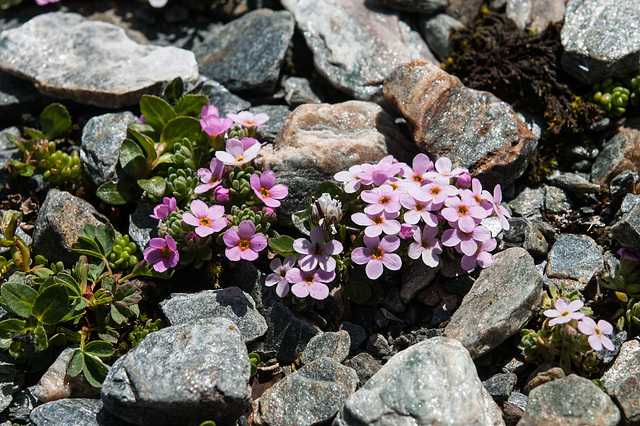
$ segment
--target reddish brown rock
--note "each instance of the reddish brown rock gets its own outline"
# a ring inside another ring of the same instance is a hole
[[[467,88],[455,77],[425,61],[414,61],[396,68],[385,81],[383,92],[387,100],[399,110],[413,131],[414,140],[420,149],[434,159],[447,155],[455,165],[468,168],[473,175],[481,179],[485,185],[504,184],[511,183],[524,172],[537,143],[536,137],[517,116],[511,107],[490,93]]]

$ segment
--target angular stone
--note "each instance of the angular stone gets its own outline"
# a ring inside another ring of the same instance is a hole
[[[384,82],[384,97],[404,116],[413,132],[413,136],[419,148],[433,159],[446,155],[454,165],[468,168],[473,176],[481,178],[484,185],[491,187],[498,182],[506,186],[523,173],[537,144],[536,138],[508,104],[489,93],[466,88],[458,78],[425,61],[419,60],[396,68]]]
[[[427,42],[430,49],[439,59],[443,61],[451,55],[452,48],[452,44],[449,38],[452,30],[457,30],[465,27],[461,22],[447,14],[441,13],[434,16],[421,16],[419,23],[420,32]]]
[[[337,332],[326,332],[315,336],[310,340],[301,357],[302,364],[308,364],[322,357],[330,358],[338,362],[343,362],[348,356],[351,343],[350,334],[345,330]]]
[[[624,342],[619,354],[614,363],[602,376],[602,380],[606,392],[617,400],[627,421],[634,425],[640,423],[640,400],[637,395],[640,395],[640,340],[637,338]]]
[[[15,364],[3,362],[0,362],[0,410],[3,411],[10,405],[13,399],[13,395],[19,390],[24,379],[24,375],[18,375],[18,371]]]
[[[563,22],[565,11],[565,0],[507,0],[506,11],[507,16],[513,20],[519,28],[523,30],[529,28],[535,31],[540,32],[544,31],[551,22]]]
[[[492,267],[482,270],[470,291],[464,298],[460,306],[454,313],[445,330],[445,336],[454,338],[460,341],[474,359],[488,352],[520,330],[539,308],[543,297],[541,276],[534,264],[533,258],[522,248],[511,248],[495,255]]]
[[[340,325],[339,329],[340,331],[344,330],[349,334],[350,338],[350,351],[353,352],[357,350],[364,341],[366,341],[367,336],[365,331],[363,327],[357,324],[352,323],[347,321],[343,321]]]
[[[514,388],[518,379],[516,375],[512,373],[500,373],[495,375],[483,382],[483,385],[490,395],[497,401],[506,401]]]
[[[287,118],[293,112],[290,108],[284,105],[260,105],[262,106],[252,107],[248,110],[254,114],[265,113],[269,115],[269,120],[265,125],[268,127],[259,127],[256,132],[256,138],[261,142],[274,142],[277,136],[282,129]]]
[[[595,183],[601,185],[607,185],[617,175],[626,170],[636,171],[640,166],[640,118],[635,117],[625,121],[616,128],[612,137],[605,141],[603,149],[596,158],[591,169],[591,180]]]
[[[83,128],[80,155],[85,174],[94,186],[100,186],[103,182],[117,180],[116,170],[118,163],[120,149],[123,141],[126,137],[128,123],[138,122],[134,113],[128,112],[110,113],[91,118]]]
[[[566,6],[565,21],[562,28],[561,41],[564,48],[562,59],[562,65],[565,70],[583,83],[590,84],[609,78],[621,77],[638,69],[640,65],[640,8],[635,0],[569,0]]]
[[[109,413],[103,408],[103,402],[99,399],[75,398],[54,401],[46,403],[35,408],[30,414],[29,419],[34,426],[72,425],[95,426],[124,426],[128,424]]]
[[[445,10],[446,14],[451,16],[463,23],[466,26],[471,26],[480,12],[480,8],[482,4],[482,0],[449,0],[449,4]]]
[[[80,255],[71,251],[73,245],[77,240],[77,235],[82,233],[84,225],[88,224],[99,225],[107,222],[107,218],[98,212],[90,203],[67,192],[54,189],[50,189],[38,213],[33,234],[34,245],[33,247],[37,254],[42,254],[51,262],[62,261],[67,265],[73,265]]]
[[[625,170],[613,178],[610,183],[610,189],[611,195],[615,200],[619,200],[623,198],[626,194],[633,192],[636,184],[640,181],[640,177],[637,172],[629,170]]]
[[[294,14],[298,28],[304,35],[307,44],[314,55],[314,64],[319,72],[334,86],[360,100],[382,101],[382,84],[386,76],[397,66],[415,59],[422,58],[437,63],[426,44],[419,35],[400,19],[398,14],[393,13],[370,2],[346,0],[311,1],[301,0],[282,0],[283,6]]]
[[[16,127],[10,127],[0,131],[0,190],[4,187],[9,178],[10,174],[5,168],[4,166],[14,160],[21,160],[23,156],[15,144],[9,141],[7,134],[16,137],[20,137],[20,130]]]
[[[293,34],[295,23],[291,15],[285,11],[274,11],[267,9],[258,9],[250,12],[226,25],[211,37],[204,40],[194,51],[202,74],[220,83],[231,91],[239,91],[255,89],[261,89],[272,93],[275,88],[289,43]]]
[[[432,282],[440,268],[435,268],[429,267],[422,262],[414,262],[403,277],[400,293],[400,297],[405,303],[409,303],[419,292],[425,288]]]
[[[544,208],[545,196],[545,191],[544,187],[538,188],[531,188],[527,187],[515,198],[509,202],[509,206],[513,212],[514,215],[522,216],[526,218],[532,218],[541,217],[543,206]]]
[[[363,386],[369,379],[379,371],[381,367],[379,362],[368,352],[361,352],[345,362],[344,365],[354,369],[359,379],[359,387]]]
[[[9,419],[14,422],[26,424],[29,420],[30,413],[38,404],[37,399],[32,394],[33,387],[29,387],[18,392],[13,396],[13,399],[8,409],[9,411]]]
[[[571,201],[568,197],[565,191],[560,188],[553,186],[545,186],[545,197],[544,206],[546,210],[552,213],[557,214],[567,213],[571,209],[572,205]]]
[[[197,89],[194,91],[207,96],[209,100],[209,104],[215,106],[218,110],[221,117],[231,113],[237,113],[244,110],[248,110],[251,106],[251,103],[230,92],[230,91],[221,84],[202,75],[201,75],[196,84]]]
[[[571,192],[580,194],[591,193],[596,193],[600,191],[600,186],[589,181],[576,173],[561,173],[556,171],[547,178],[548,183],[554,186],[565,189]]]
[[[179,76],[188,82],[195,80],[198,75],[197,64],[192,52],[172,47],[160,47],[138,44],[127,37],[121,27],[98,21],[91,21],[75,13],[53,12],[37,16],[19,28],[3,31],[0,35],[0,69],[35,82],[41,93],[58,98],[70,99],[80,103],[109,108],[116,108],[137,103],[144,93],[157,93],[164,84]]]
[[[316,93],[318,89],[310,80],[300,77],[288,77],[284,82],[283,88],[285,93],[284,99],[290,107],[294,108],[300,105],[310,103],[322,103],[322,101]]]
[[[396,354],[365,384],[359,390],[349,397],[333,423],[334,426],[357,425],[404,425],[417,424],[503,425],[500,410],[484,388],[477,375],[475,366],[469,354],[459,342],[450,338],[436,337],[416,344]]]
[[[229,287],[224,289],[203,291],[194,294],[184,293],[173,293],[158,305],[170,325],[175,325],[191,323],[206,318],[222,317],[231,320],[238,328],[242,335],[243,340],[249,343],[253,342],[263,336],[267,330],[267,324],[264,318],[257,310],[252,298],[238,287]]]
[[[197,424],[202,421],[214,419],[221,424],[234,423],[250,405],[250,388],[248,384],[251,370],[246,348],[239,329],[227,318],[215,318],[168,327],[148,335],[134,348],[114,363],[101,388],[101,398],[107,410],[121,419],[135,424],[160,425],[186,424],[192,421]]]
[[[320,358],[287,376],[262,394],[260,398],[253,403],[254,424],[261,426],[288,426],[316,424],[330,420],[342,406],[349,395],[355,391],[358,383],[358,377],[353,369],[342,365],[338,362],[329,358]]]
[[[42,97],[32,84],[26,81],[13,76],[5,72],[0,71],[0,113],[3,118],[8,118],[19,114],[39,101]]]
[[[574,426],[587,424],[598,425],[618,425],[621,417],[619,410],[609,396],[590,380],[572,374],[568,377],[546,383],[532,390],[529,396],[525,414],[518,425],[523,426],[559,424]]]
[[[412,12],[431,15],[435,13],[443,11],[447,6],[449,2],[448,0],[375,0],[375,2],[381,5],[395,10],[407,12]]]
[[[584,288],[596,273],[603,270],[604,266],[604,259],[600,250],[593,239],[587,236],[570,234],[566,234],[558,237],[551,249],[548,256],[548,262],[545,273],[550,278],[575,280],[582,284]]]

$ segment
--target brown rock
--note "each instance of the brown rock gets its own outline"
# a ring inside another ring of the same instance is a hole
[[[529,394],[531,390],[545,383],[558,379],[564,378],[565,374],[561,367],[548,363],[546,363],[541,365],[534,371],[530,374],[523,390],[525,394]]]
[[[445,10],[445,13],[457,19],[467,26],[474,22],[480,10],[482,0],[449,0],[449,4]]]
[[[613,137],[605,142],[603,149],[596,159],[592,167],[591,174],[591,180],[595,183],[601,185],[608,185],[612,179],[625,170],[637,171],[640,167],[640,118],[633,119],[624,121],[617,129]]]
[[[490,93],[466,88],[458,78],[425,61],[418,60],[396,68],[385,81],[383,92],[386,99],[400,111],[413,131],[414,140],[420,149],[435,159],[444,156],[449,157],[454,165],[468,168],[472,175],[482,180],[484,184],[492,186],[497,183],[509,184],[524,172],[537,143],[536,137],[517,116],[511,107]]]

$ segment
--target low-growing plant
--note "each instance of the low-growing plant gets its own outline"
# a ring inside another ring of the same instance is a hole
[[[626,112],[630,103],[633,107],[640,105],[640,68],[637,71],[623,78],[619,81],[615,81],[609,78],[593,85],[590,98],[599,108],[610,116],[620,116]]]

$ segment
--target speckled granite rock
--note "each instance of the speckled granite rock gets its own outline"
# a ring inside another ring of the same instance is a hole
[[[192,52],[172,47],[160,47],[137,44],[126,36],[122,28],[102,22],[89,20],[76,13],[55,12],[39,15],[20,27],[2,32],[0,36],[0,69],[35,82],[41,93],[59,98],[70,99],[80,103],[110,108],[116,108],[137,103],[142,94],[160,91],[162,84],[180,76],[187,81],[194,81],[198,75],[197,63]]]
[[[71,397],[78,398],[97,398],[101,391],[88,383],[82,374],[75,377],[71,377],[66,374],[68,364],[77,346],[73,346],[65,349],[56,359],[43,375],[33,389],[32,394],[40,403],[44,403]]]
[[[548,263],[545,272],[549,278],[574,280],[581,284],[581,288],[585,287],[596,273],[604,269],[604,259],[600,250],[597,246],[594,240],[587,236],[570,234],[560,235],[550,251],[548,257]]]
[[[621,407],[626,420],[631,424],[635,425],[640,424],[640,400],[637,395],[640,395],[640,340],[637,338],[624,342],[619,354],[614,363],[605,373],[602,378],[602,381],[608,394],[616,399]]]
[[[452,46],[449,37],[452,30],[463,28],[464,26],[461,22],[447,14],[441,13],[434,16],[421,16],[419,23],[420,32],[428,43],[429,47],[438,58],[443,61],[451,55]]]
[[[507,16],[513,20],[520,29],[530,28],[533,30],[540,32],[544,31],[551,22],[560,22],[564,19],[565,9],[565,0],[507,0],[506,11]]]
[[[640,65],[640,10],[636,0],[569,0],[566,6],[565,21],[562,29],[561,40],[564,50],[562,58],[562,66],[569,73],[584,83],[591,84],[610,77],[619,77],[636,70]]]
[[[481,178],[484,184],[490,187],[497,183],[506,184],[510,183],[523,173],[537,144],[537,139],[519,118],[510,106],[491,94],[466,88],[458,78],[425,61],[415,61],[396,68],[384,82],[384,97],[404,116],[413,132],[414,139],[421,150],[434,158],[448,156],[454,165],[468,168],[473,176]]]
[[[16,126],[0,130],[0,188],[3,188],[7,181],[10,175],[9,171],[3,167],[12,160],[19,160],[23,157],[17,146],[10,142],[7,135],[18,137],[20,136],[20,131]]]
[[[591,180],[595,183],[601,185],[607,185],[616,176],[626,170],[636,171],[640,166],[640,161],[639,157],[640,149],[640,118],[637,117],[626,120],[615,129],[613,136],[604,142],[604,146],[602,150],[596,158],[591,169]]]
[[[307,345],[301,356],[301,363],[308,364],[320,358],[325,357],[330,358],[338,362],[343,362],[348,355],[351,344],[350,334],[346,331],[342,330],[337,332],[327,332],[318,334],[311,339]]]
[[[71,398],[49,402],[35,408],[31,413],[29,420],[33,426],[73,426],[77,425],[90,426],[125,426],[129,424],[107,412],[103,407],[103,402],[99,399]]]

